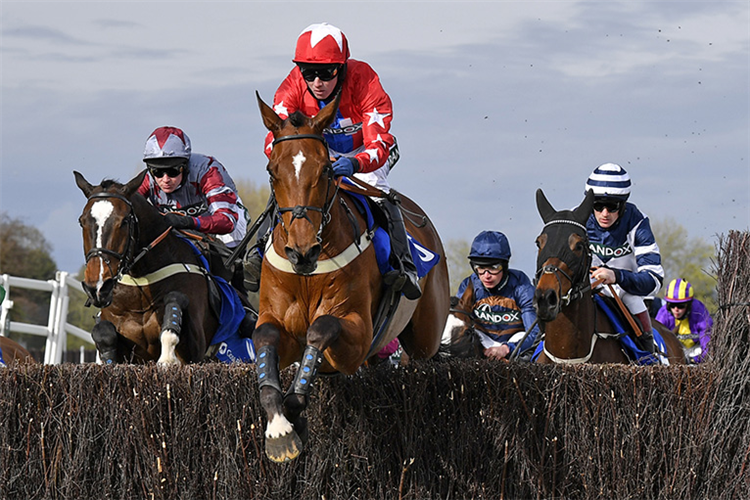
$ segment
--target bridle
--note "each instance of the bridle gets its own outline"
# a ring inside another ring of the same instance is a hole
[[[329,195],[332,182],[334,178],[332,165],[329,160],[324,168],[324,172],[328,177],[325,199],[327,199],[323,207],[308,205],[297,205],[293,207],[280,207],[276,201],[276,197],[272,178],[270,186],[273,202],[276,206],[282,228],[288,235],[288,229],[285,225],[281,215],[288,212],[292,215],[290,226],[297,219],[306,219],[311,225],[315,226],[307,213],[309,211],[315,211],[321,213],[322,221],[316,236],[317,243],[322,243],[322,233],[325,226],[330,222],[331,218],[330,212],[339,189],[339,184],[335,182],[335,189],[333,194],[329,200]],[[312,134],[294,134],[278,138],[275,138],[272,144],[274,146],[280,142],[292,140],[312,139],[321,141],[328,151],[328,145],[325,139],[322,135]]]
[[[542,274],[551,274],[555,276],[558,284],[558,295],[560,298],[560,303],[559,307],[562,308],[583,297],[585,293],[591,290],[591,282],[587,279],[588,273],[589,265],[584,265],[578,273],[581,276],[572,277],[557,266],[549,264],[542,267],[536,272],[534,282],[535,288]],[[586,227],[574,221],[566,220],[554,220],[545,224],[544,229],[553,224],[571,224],[584,230],[584,237],[587,243],[586,231]],[[562,286],[561,275],[570,283],[571,287],[566,295],[562,296]],[[588,244],[586,244],[586,261],[590,263],[591,259],[591,253]]]
[[[124,218],[128,225],[128,239],[125,248],[122,253],[103,247],[92,247],[86,254],[85,259],[87,265],[92,258],[99,257],[105,263],[116,281],[129,271],[136,261],[132,258],[133,254],[133,249],[137,242],[138,238],[138,220],[135,214],[132,203],[125,197],[116,193],[101,192],[90,195],[87,201],[114,198],[122,201],[128,206],[129,212]],[[117,275],[113,272],[109,256],[111,256],[121,261]]]

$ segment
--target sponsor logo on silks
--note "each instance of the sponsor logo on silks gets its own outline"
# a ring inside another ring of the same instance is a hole
[[[590,243],[590,251],[604,260],[608,260],[614,258],[618,258],[632,253],[633,252],[632,248],[627,241],[624,245],[614,248],[598,243]]]
[[[183,215],[195,217],[199,216],[205,213],[209,209],[205,201],[198,202],[200,203],[180,208],[172,207],[163,205],[162,208],[166,209],[167,211],[177,213]]]
[[[333,135],[341,134],[352,135],[362,129],[362,123],[346,125],[339,128],[330,128],[328,127],[323,130],[323,134],[326,135],[328,134]]]
[[[512,311],[496,312],[492,311],[491,306],[487,304],[482,304],[474,309],[474,314],[481,322],[496,324],[509,324],[521,322],[520,311]]]

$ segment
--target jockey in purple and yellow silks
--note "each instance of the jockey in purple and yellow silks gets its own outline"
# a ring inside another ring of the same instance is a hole
[[[713,323],[712,317],[704,304],[694,297],[694,292],[691,284],[684,279],[674,279],[669,283],[665,296],[665,303],[659,310],[655,318],[675,333],[682,343],[688,359],[694,363],[699,363],[704,360],[708,352],[708,344],[710,340]]]
[[[592,213],[587,222],[587,230],[592,258],[592,280],[603,279],[603,284],[610,284],[628,309],[641,322],[643,333],[638,339],[645,350],[654,354],[653,330],[644,297],[653,296],[660,290],[664,276],[659,249],[649,223],[649,219],[634,204],[626,202],[631,194],[631,182],[629,174],[618,164],[606,163],[596,168],[586,181],[586,191],[593,190],[595,196]],[[609,288],[605,287],[603,293],[610,296]]]
[[[516,347],[524,333],[533,327],[520,346],[520,352],[524,352],[534,344],[539,331],[536,321],[536,313],[533,306],[534,289],[528,277],[522,271],[508,268],[511,250],[507,239],[503,233],[495,231],[483,231],[473,241],[469,256],[469,260],[474,273],[463,280],[458,289],[457,296],[462,297],[469,287],[473,290],[474,302],[471,308],[472,317],[481,328],[476,330],[485,349],[485,356],[498,359],[506,358]]]
[[[275,93],[273,109],[284,120],[297,111],[309,117],[314,116],[340,93],[341,99],[334,123],[323,131],[333,163],[334,176],[355,176],[389,194],[388,175],[399,157],[396,141],[390,130],[393,113],[391,99],[383,88],[378,75],[368,63],[351,59],[347,38],[341,30],[326,23],[309,25],[298,37],[294,57],[294,67]],[[414,300],[421,296],[417,270],[413,262],[397,197],[390,196],[374,199],[387,215],[394,270],[384,276],[386,282],[402,292],[406,298]],[[259,279],[260,261],[256,255],[246,257],[246,283],[253,282],[248,288],[254,288],[255,280]],[[265,142],[265,153],[270,156],[273,145],[273,133],[268,133]]]

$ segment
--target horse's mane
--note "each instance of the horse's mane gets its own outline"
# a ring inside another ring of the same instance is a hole
[[[291,114],[288,118],[288,122],[295,127],[299,127],[307,124],[308,117],[298,110]]]
[[[113,179],[104,179],[101,183],[100,185],[103,190],[106,190],[112,187],[119,188],[123,187],[124,185],[118,181]]]

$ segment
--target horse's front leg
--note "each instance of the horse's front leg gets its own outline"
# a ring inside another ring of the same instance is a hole
[[[91,334],[99,354],[100,358],[104,364],[111,364],[123,362],[119,347],[119,335],[113,323],[107,320],[98,319],[92,330]]]
[[[266,412],[267,421],[265,435],[265,448],[267,456],[273,461],[281,463],[292,460],[298,456],[301,452],[303,445],[291,422],[286,417],[283,406],[282,397],[282,390],[280,381],[278,348],[280,341],[280,329],[272,323],[264,323],[253,332],[253,342],[257,350],[256,365],[261,404]]]
[[[189,299],[183,292],[171,291],[165,298],[165,307],[160,336],[161,350],[160,356],[157,363],[161,365],[180,364],[175,352],[176,347],[180,340],[179,336],[182,328],[182,323],[183,311],[186,310],[189,304]]]
[[[307,440],[308,433],[307,420],[302,414],[308,405],[310,392],[318,374],[318,370],[323,361],[323,352],[340,337],[342,330],[342,324],[338,318],[327,315],[316,319],[308,329],[306,337],[307,343],[298,369],[284,399],[284,409],[286,417],[293,425],[296,432],[304,444]]]

